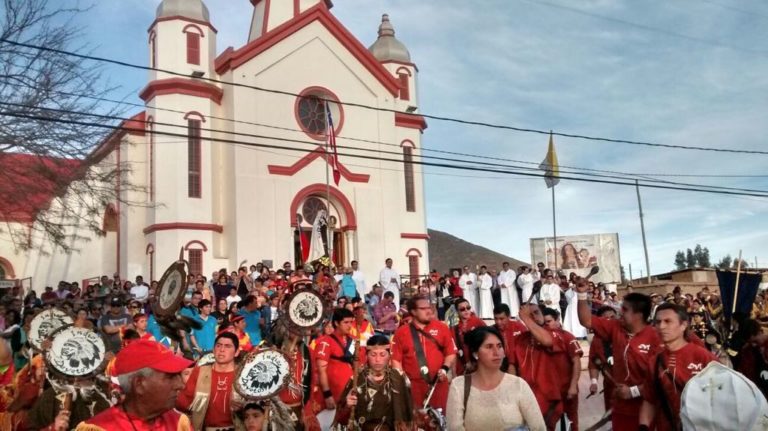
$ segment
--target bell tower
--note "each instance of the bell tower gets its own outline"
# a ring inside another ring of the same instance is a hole
[[[216,30],[210,22],[208,9],[202,0],[162,0],[157,9],[156,18],[149,30],[149,65],[154,68],[149,74],[149,82],[140,95],[146,106],[148,161],[147,185],[150,204],[144,229],[145,241],[154,248],[156,256],[178,256],[179,246],[200,243],[205,250],[213,242],[216,229],[203,229],[214,225],[213,206],[214,199],[213,180],[212,144],[208,139],[212,134],[208,129],[215,129],[211,116],[216,112],[223,96],[222,89],[204,78],[216,78],[213,64],[216,52]],[[210,259],[200,250],[189,248],[184,258],[202,268],[202,262]],[[156,262],[155,267],[163,268],[168,262]]]
[[[248,42],[255,40],[277,27],[297,17],[304,12],[314,7],[325,7],[329,9],[334,5],[330,0],[250,0],[254,7],[253,15]]]

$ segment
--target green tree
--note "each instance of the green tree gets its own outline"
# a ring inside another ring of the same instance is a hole
[[[675,266],[676,270],[682,270],[686,268],[686,258],[685,254],[682,250],[678,250],[675,256]]]
[[[692,268],[696,267],[696,260],[695,256],[693,252],[689,247],[686,251],[686,257],[685,255],[686,263],[686,268]]]
[[[722,258],[721,259],[716,265],[716,268],[719,269],[726,270],[731,268],[732,261],[733,261],[732,257],[728,254]]]
[[[707,247],[704,247],[701,254],[698,258],[698,263],[701,268],[708,268],[712,266],[710,255],[710,253]]]

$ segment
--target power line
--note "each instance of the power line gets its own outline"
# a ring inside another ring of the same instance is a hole
[[[724,4],[710,0],[697,0],[699,1],[722,8],[723,9],[732,11],[753,17],[759,17],[764,19],[768,19],[768,15],[758,12],[750,10],[743,9],[733,6]]]
[[[649,179],[648,177],[684,177],[707,178],[768,178],[768,175],[713,174],[679,174],[657,173],[636,173],[588,168],[565,165],[558,165],[562,168],[620,175]],[[143,104],[101,97],[84,95],[70,92],[51,90],[52,93],[107,102],[146,109],[183,114],[188,112],[169,108],[151,107]],[[424,152],[433,152],[458,156],[526,164],[538,166],[541,162],[528,161],[458,152],[428,148],[420,148]],[[294,128],[284,127],[243,120],[238,120],[208,114],[209,118],[240,124],[244,124],[304,134],[303,130]],[[385,142],[352,137],[346,135],[337,137],[337,139],[397,147],[401,147],[396,144]],[[17,84],[31,89],[36,87],[23,83]]]
[[[315,147],[319,144],[315,142],[288,138],[282,138],[271,136],[200,127],[201,131],[247,137],[252,138],[265,139],[309,145]],[[766,190],[740,188],[684,183],[653,179],[646,179],[646,181],[656,182],[679,186],[685,186],[746,192],[768,193]],[[126,121],[131,119],[113,115],[107,115],[81,112],[58,108],[35,107],[39,109],[59,113],[83,115],[104,119]],[[374,149],[337,145],[338,148],[399,156],[403,153]],[[528,171],[539,172],[539,168],[531,168],[527,167],[487,162],[483,162],[484,165],[507,169],[518,169]],[[622,176],[595,174],[560,170],[561,173],[567,173],[591,177],[621,179],[629,179]],[[145,120],[131,120],[148,125],[157,125],[187,129],[187,125],[159,122],[149,122]],[[432,159],[452,162],[456,161],[455,159],[433,156],[426,156],[422,154],[414,154],[414,156],[424,159]],[[0,105],[13,106],[27,108],[27,106],[22,104],[9,102],[0,102]]]
[[[402,159],[393,159],[350,153],[337,153],[342,156],[370,160],[417,165],[438,167],[477,172],[486,172],[510,175],[544,178],[545,173],[523,172],[485,168],[443,163],[416,161],[406,162]],[[187,134],[153,131],[124,126],[115,126],[91,122],[67,120],[36,115],[26,115],[12,112],[0,111],[0,115],[18,118],[108,129],[115,131],[119,130],[131,132],[149,133],[162,136],[171,136],[179,138],[188,138]],[[761,193],[747,192],[740,192],[690,187],[677,187],[669,185],[641,183],[640,187],[659,189],[698,192],[722,195],[743,196],[750,196],[768,198],[768,191],[761,191]],[[294,147],[210,137],[206,138],[202,137],[200,139],[210,142],[245,145],[260,148],[267,148],[298,152],[305,152],[306,150]],[[559,176],[559,179],[593,183],[609,184],[636,187],[635,181],[626,182],[602,179],[587,178],[564,176]],[[291,142],[291,140],[280,138],[270,138],[278,141]]]
[[[593,141],[663,148],[702,151],[741,154],[751,154],[768,155],[768,151],[677,145],[618,139],[575,134],[530,128],[526,128],[443,116],[426,114],[417,114],[424,118],[460,124],[544,135],[548,135]],[[188,74],[146,66],[95,56],[19,42],[0,37],[0,41],[11,45],[71,56],[87,60],[110,63],[121,66],[143,70],[160,72],[175,76],[191,78]],[[224,85],[246,88],[271,93],[295,97],[299,98],[300,94],[282,90],[270,89],[241,83],[229,82],[207,77],[201,77],[196,79]],[[338,102],[334,100],[327,100],[328,102],[376,111],[400,114],[410,114],[394,109],[377,107],[353,102]]]

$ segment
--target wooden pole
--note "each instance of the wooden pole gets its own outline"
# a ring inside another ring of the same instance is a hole
[[[737,266],[736,280],[735,285],[733,301],[732,305],[731,316],[736,313],[736,307],[738,295],[740,278],[741,273],[742,259],[742,252],[740,249],[739,254],[739,260]]]

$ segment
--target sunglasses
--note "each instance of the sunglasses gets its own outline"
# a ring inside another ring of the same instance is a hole
[[[461,307],[457,310],[461,312],[466,311],[470,311],[471,309],[471,307]]]

